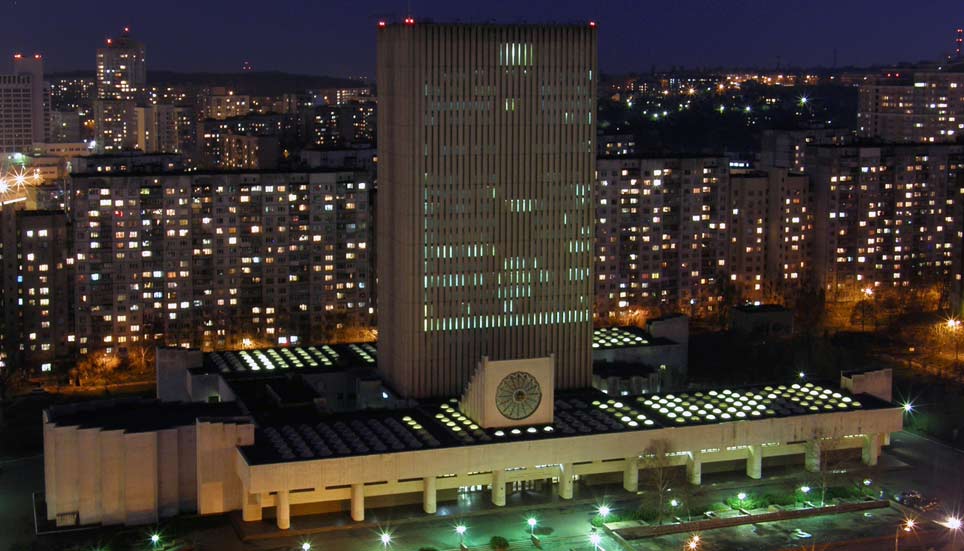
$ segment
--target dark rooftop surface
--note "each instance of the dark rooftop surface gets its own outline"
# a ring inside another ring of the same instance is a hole
[[[122,430],[129,433],[155,431],[194,424],[198,418],[216,418],[229,419],[243,416],[237,403],[166,402],[150,399],[126,399],[92,401],[51,407],[47,411],[49,420],[58,426],[78,426],[82,428],[99,428],[105,430]],[[239,418],[237,422],[248,422]]]
[[[897,407],[867,395],[854,396],[841,389],[815,383],[791,384],[651,395],[613,397],[595,389],[561,392],[555,394],[555,418],[553,423],[500,429],[484,429],[459,411],[457,400],[423,402],[416,407],[391,410],[373,410],[324,415],[310,408],[288,410],[286,418],[276,415],[256,430],[255,444],[239,448],[249,464],[265,464],[301,460],[323,459],[515,441],[645,430],[687,425],[750,421],[759,419]]]

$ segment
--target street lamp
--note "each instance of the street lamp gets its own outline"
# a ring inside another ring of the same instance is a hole
[[[962,323],[960,320],[953,318],[947,320],[946,325],[948,331],[952,334],[955,346],[955,367],[959,361],[959,342],[958,333],[961,327]]]
[[[594,533],[589,536],[590,541],[593,545],[595,551],[598,551],[600,542],[601,542],[601,538],[599,534],[595,533]]]
[[[392,539],[390,534],[386,532],[383,532],[380,536],[380,540],[382,544],[386,547],[391,544]]]
[[[913,411],[913,404],[910,402],[905,402],[902,406],[903,411],[906,413],[912,413]]]
[[[899,551],[899,539],[901,531],[908,532],[912,532],[916,525],[915,519],[909,518],[900,524],[895,532],[895,541],[894,550]]]
[[[150,537],[151,545],[155,546],[159,544],[160,538],[159,534],[155,533],[153,533]]]
[[[811,490],[811,488],[809,486],[805,485],[800,487],[800,491],[804,494],[808,494]]]
[[[537,520],[533,517],[531,517],[527,519],[527,523],[530,528],[530,535],[534,537],[534,530],[537,524]]]
[[[308,542],[304,542],[301,546],[302,551],[310,551],[311,547],[311,544]]]
[[[598,507],[598,514],[604,519],[610,515],[611,511],[610,507],[606,505],[602,505]]]
[[[687,548],[691,550],[695,550],[699,548],[701,540],[699,535],[693,535],[691,539],[687,542]]]
[[[740,507],[743,508],[744,503],[743,503],[746,498],[747,498],[747,494],[744,492],[739,492],[737,495],[739,502]]]
[[[960,530],[962,526],[962,520],[956,517],[948,517],[942,524],[946,527],[950,529],[955,531]]]
[[[455,526],[455,531],[459,537],[459,541],[460,547],[464,547],[464,535],[466,531],[467,527],[463,524],[459,524]]]

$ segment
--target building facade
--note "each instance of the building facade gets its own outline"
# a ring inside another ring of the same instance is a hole
[[[369,198],[370,183],[351,172],[324,171],[288,173],[270,172],[105,174],[75,175],[71,204],[74,215],[75,301],[77,345],[81,354],[102,350],[124,353],[131,347],[143,344],[220,349],[240,346],[244,342],[290,344],[330,339],[334,331],[345,326],[368,326],[373,312],[371,301]]]
[[[964,63],[941,70],[934,69],[911,71],[904,73],[894,72],[860,85],[859,93],[858,132],[861,136],[881,139],[887,142],[903,142],[920,143],[953,142],[964,132]]]
[[[809,153],[814,197],[814,233],[813,244],[815,279],[831,293],[854,293],[881,286],[905,288],[932,285],[949,286],[953,295],[958,296],[961,277],[962,212],[961,193],[964,188],[964,145],[944,144],[922,145],[893,144],[877,146],[814,146]]]
[[[597,314],[601,320],[644,308],[709,312],[718,307],[720,278],[726,278],[728,245],[727,234],[730,176],[727,160],[719,157],[637,158],[605,158],[598,161],[595,201],[595,293]]]
[[[595,166],[596,32],[592,26],[467,25],[423,24],[410,20],[378,29],[379,135],[379,203],[378,216],[379,330],[383,361],[381,367],[391,385],[405,397],[458,395],[483,357],[497,360],[555,355],[557,384],[564,388],[589,386],[591,381],[590,342],[592,302],[592,183]]]
[[[0,153],[28,152],[32,144],[48,141],[50,134],[50,88],[44,80],[42,56],[38,54],[31,57],[16,53],[13,58],[13,74],[0,75]]]
[[[135,149],[137,145],[137,106],[139,101],[143,101],[146,85],[146,58],[144,45],[130,37],[129,29],[125,28],[121,38],[108,38],[104,46],[97,49],[96,66],[96,98],[94,102],[95,140],[100,152],[112,152]]]

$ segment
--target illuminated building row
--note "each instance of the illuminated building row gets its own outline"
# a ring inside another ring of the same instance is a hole
[[[240,346],[244,341],[285,345],[324,338],[341,325],[367,325],[372,310],[370,265],[369,184],[350,172],[315,172],[301,173],[241,172],[140,175],[96,175],[76,177],[72,196],[77,346],[80,354],[102,349],[119,352],[141,343],[221,349]]]
[[[863,136],[880,138],[888,142],[907,142],[920,143],[953,142],[964,132],[964,71],[959,67],[903,73],[889,73],[870,82],[861,84],[859,94],[858,131]]]

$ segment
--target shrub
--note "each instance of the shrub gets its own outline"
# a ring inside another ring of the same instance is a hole
[[[710,505],[709,510],[713,512],[718,512],[716,513],[728,511],[732,509],[730,506],[725,503],[720,502],[716,502]]]
[[[507,539],[503,537],[499,536],[493,536],[490,540],[489,545],[493,551],[506,551],[509,547],[509,543]]]
[[[763,506],[773,505],[786,506],[795,504],[796,501],[794,493],[780,493],[778,494],[765,494],[762,498]]]

